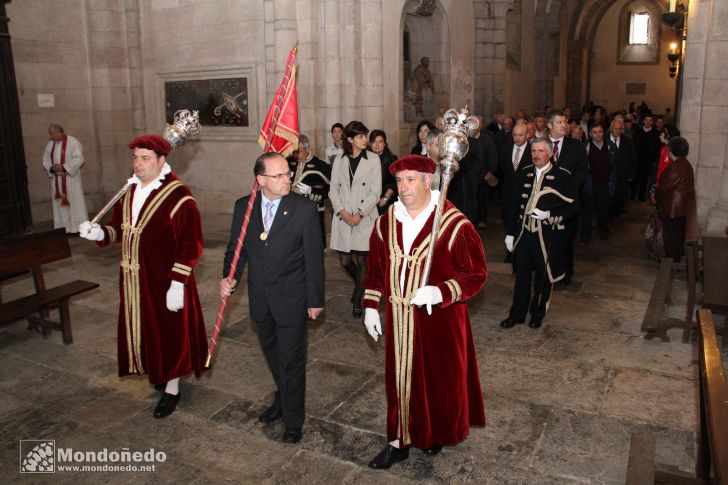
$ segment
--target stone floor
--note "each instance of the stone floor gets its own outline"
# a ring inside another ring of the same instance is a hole
[[[300,445],[279,444],[282,424],[262,425],[255,418],[271,401],[273,386],[248,315],[246,294],[236,294],[228,308],[223,338],[212,370],[200,379],[183,380],[183,398],[176,412],[164,421],[151,417],[158,396],[143,378],[116,377],[117,248],[101,250],[84,240],[72,239],[73,259],[46,267],[48,285],[79,278],[100,282],[100,289],[72,299],[74,343],[65,347],[56,331],[46,340],[20,322],[0,330],[0,474],[2,482],[219,483],[624,483],[631,432],[641,431],[657,436],[658,459],[689,472],[694,465],[697,391],[696,346],[680,343],[677,332],[670,343],[643,340],[639,328],[656,272],[656,263],[645,258],[640,242],[645,210],[634,207],[614,229],[611,239],[577,247],[577,280],[565,291],[555,292],[545,326],[536,332],[522,325],[507,331],[497,327],[510,306],[513,278],[503,263],[502,233],[494,216],[488,228],[481,230],[490,262],[487,286],[469,303],[488,421],[485,429],[474,428],[466,441],[431,458],[415,449],[407,462],[376,473],[365,466],[384,444],[384,347],[368,338],[360,321],[351,318],[349,297],[352,285],[338,265],[336,254],[326,251],[327,308],[324,320],[310,322],[306,424]],[[160,449],[168,457],[151,472],[57,472],[52,476],[19,474],[19,444],[19,440],[54,439],[57,447],[79,451]],[[197,270],[198,288],[209,330],[214,323],[218,304],[217,288],[224,248],[224,235],[208,235],[204,257]],[[21,277],[4,284],[3,295],[7,300],[30,291],[30,279]]]

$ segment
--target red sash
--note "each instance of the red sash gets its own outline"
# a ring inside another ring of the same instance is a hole
[[[61,199],[61,206],[70,206],[67,196],[67,191],[66,178],[67,174],[65,171],[61,173],[54,173],[55,177],[55,194],[54,199]],[[67,142],[67,137],[65,134],[62,141],[60,163],[64,167]],[[51,158],[51,164],[54,165],[54,160],[55,142],[53,142],[50,158]],[[59,188],[59,178],[61,179],[62,191]]]

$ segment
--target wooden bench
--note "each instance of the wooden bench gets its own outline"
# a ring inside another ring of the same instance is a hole
[[[98,287],[97,283],[80,280],[69,282],[47,290],[40,265],[71,258],[71,251],[64,229],[58,229],[52,231],[21,236],[0,241],[0,274],[7,275],[17,274],[31,270],[36,293],[10,301],[0,302],[0,325],[9,323],[25,317],[29,323],[29,329],[39,329],[45,338],[53,328],[62,331],[64,344],[72,344],[72,337],[71,322],[68,304],[71,297]],[[49,319],[50,309],[59,309],[59,322]]]
[[[660,265],[648,306],[644,316],[641,329],[645,334],[644,339],[659,338],[663,341],[670,341],[666,331],[673,328],[683,329],[682,342],[688,342],[697,330],[697,323],[693,318],[695,307],[698,302],[702,308],[710,309],[715,314],[728,315],[728,244],[728,238],[705,236],[698,241],[685,241],[685,260],[677,264],[668,259],[661,260]],[[678,272],[686,272],[687,296],[684,319],[669,318],[665,315],[666,305],[671,299],[672,283]],[[721,328],[716,331],[723,336],[722,342],[724,346],[728,345],[728,330]]]
[[[695,285],[688,284],[689,293],[685,319],[680,319],[666,316],[667,305],[671,302],[672,285],[678,271],[685,271],[691,263],[674,263],[671,258],[663,258],[660,262],[658,271],[641,327],[641,331],[645,332],[644,339],[658,338],[667,343],[670,339],[667,334],[668,330],[674,328],[683,328],[683,342],[687,342],[694,325],[692,321],[692,312],[694,308],[695,296],[694,297]],[[686,246],[687,260],[691,261],[694,257],[695,245]],[[688,280],[694,277],[694,273],[688,270]]]
[[[694,475],[679,471],[675,466],[655,464],[655,450],[656,442],[654,436],[638,433],[632,434],[626,481],[627,485],[659,484],[728,484],[728,387],[718,345],[715,328],[710,310],[702,309],[697,312],[699,331],[699,404],[700,408],[696,465]]]

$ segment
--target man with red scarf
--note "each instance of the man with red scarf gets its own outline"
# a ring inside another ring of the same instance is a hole
[[[118,353],[119,375],[148,374],[150,382],[163,393],[152,415],[156,418],[164,418],[173,412],[180,398],[179,385],[180,377],[194,372],[197,377],[201,374],[207,355],[207,339],[201,307],[196,288],[194,269],[201,257],[203,245],[200,217],[196,202],[187,186],[180,181],[165,160],[172,146],[159,135],[141,135],[127,145],[133,152],[134,175],[127,181],[132,187],[115,205],[109,222],[103,227],[86,221],[80,225],[80,236],[95,241],[101,248],[117,242],[121,243],[120,300],[118,331]]]
[[[88,219],[80,170],[84,162],[82,145],[75,137],[65,134],[63,128],[57,124],[51,124],[48,130],[50,139],[43,154],[43,165],[51,180],[51,201],[53,210],[54,228],[65,228],[66,233],[76,234],[79,230],[80,223]]]
[[[449,202],[445,201],[429,279],[427,286],[421,286],[422,273],[429,246],[431,233],[439,192],[429,188],[436,164],[426,156],[410,155],[393,163],[389,168],[396,180],[399,198],[376,222],[369,243],[369,265],[362,304],[366,311],[364,323],[370,336],[376,341],[382,332],[378,310],[382,302],[388,302],[386,314],[386,352],[385,375],[387,403],[387,445],[368,465],[375,469],[383,469],[408,458],[410,446],[418,447],[427,455],[437,454],[444,446],[455,445],[468,437],[470,426],[485,426],[484,406],[473,339],[466,302],[482,288],[487,276],[484,251],[481,240],[470,221]]]

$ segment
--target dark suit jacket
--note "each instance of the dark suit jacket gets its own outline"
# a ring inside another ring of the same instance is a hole
[[[559,157],[556,165],[569,171],[573,177],[577,193],[577,199],[583,187],[584,182],[588,174],[588,160],[586,150],[584,144],[578,140],[568,137],[564,137],[559,147]]]
[[[637,157],[633,142],[629,137],[623,134],[619,138],[619,158],[618,165],[619,169],[618,173],[619,181],[619,186],[623,188],[627,186],[629,181],[630,180],[634,179],[637,166]]]
[[[516,173],[521,169],[532,164],[531,151],[531,144],[527,142],[524,147],[524,151],[518,166],[518,170],[514,170],[512,162],[512,158],[514,143],[512,139],[504,146],[500,154],[499,161],[499,175],[503,185],[503,201],[504,207],[509,205],[505,201],[511,201],[511,197],[515,186]]]
[[[306,321],[307,308],[324,308],[324,283],[323,243],[316,204],[302,196],[292,193],[282,198],[266,240],[259,239],[263,229],[260,193],[256,198],[253,207],[243,249],[234,278],[239,282],[246,262],[248,266],[248,294],[251,318],[255,321],[261,321],[270,315],[278,322]],[[231,229],[231,236],[226,250],[223,277],[227,276],[249,198],[246,196],[236,201]]]

